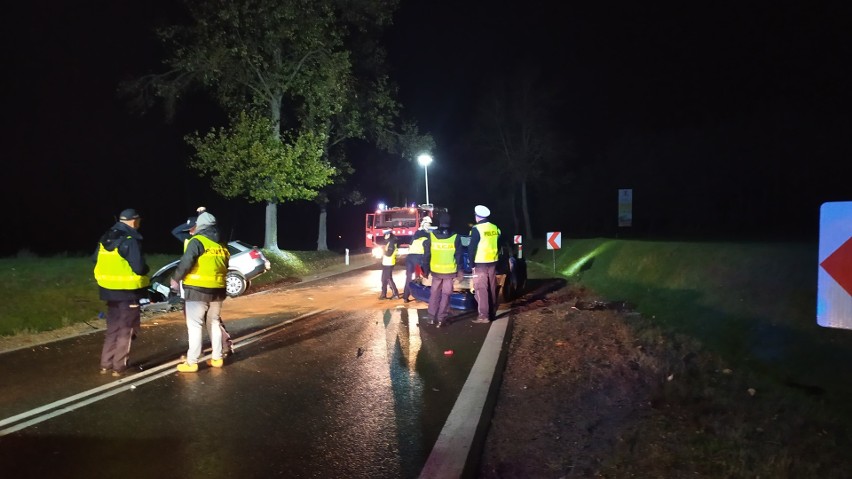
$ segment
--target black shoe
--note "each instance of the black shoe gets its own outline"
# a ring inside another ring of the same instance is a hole
[[[444,321],[440,321],[438,322],[437,323],[436,328],[441,328],[447,326],[447,323]]]
[[[377,298],[380,300],[386,300],[390,299],[386,296],[382,295]]]
[[[403,298],[403,302],[406,303],[408,303],[412,301],[408,298]]]

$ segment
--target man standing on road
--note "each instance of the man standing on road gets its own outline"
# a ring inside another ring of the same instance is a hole
[[[398,238],[393,234],[391,229],[384,229],[383,232],[385,242],[382,259],[381,294],[378,299],[382,300],[391,299],[400,299],[399,293],[392,276],[398,253]],[[389,287],[392,295],[388,298],[387,291]]]
[[[431,325],[437,323],[437,327],[442,327],[448,324],[447,320],[450,297],[453,291],[453,280],[463,272],[459,267],[462,262],[461,238],[450,230],[450,216],[446,213],[439,216],[439,228],[429,234],[429,238],[424,244],[431,277],[430,296],[428,310]]]
[[[149,268],[143,257],[141,242],[143,238],[138,231],[141,221],[140,215],[133,209],[125,209],[120,213],[119,220],[106,232],[101,236],[94,258],[95,263],[94,275],[99,288],[100,299],[106,301],[107,307],[106,323],[107,327],[100,362],[100,374],[105,374],[111,370],[113,376],[119,377],[126,372],[132,340],[140,328],[141,313],[139,301],[147,295],[146,289],[150,281],[148,277]]]
[[[478,307],[478,317],[472,323],[485,324],[496,319],[497,300],[496,267],[498,259],[500,232],[499,228],[488,220],[491,211],[485,206],[477,205],[474,209],[476,223],[474,224],[470,234],[469,252],[473,266],[473,280],[474,294]]]
[[[432,224],[430,216],[427,216],[422,219],[420,229],[413,235],[406,260],[406,277],[403,294],[403,301],[406,303],[410,302],[411,294],[410,282],[415,279],[418,267],[424,270],[423,259],[425,253],[424,244],[429,236],[429,231]],[[428,276],[428,268],[425,268],[424,275]]]
[[[226,296],[225,282],[230,254],[227,248],[219,243],[219,234],[214,216],[208,212],[202,212],[197,218],[192,237],[189,241],[171,281],[172,290],[179,287],[179,281],[183,281],[186,320],[189,345],[185,361],[177,366],[177,371],[187,373],[196,372],[202,351],[202,329],[206,318],[212,349],[212,358],[206,362],[209,366],[219,368],[223,366],[223,354],[220,321],[221,308]]]
[[[184,253],[193,234],[193,228],[195,227],[198,216],[190,216],[184,224],[183,222],[171,231],[172,235],[182,242],[183,246]],[[219,325],[221,330],[223,354],[229,356],[234,354],[233,342],[224,324],[224,320],[220,317]],[[196,210],[197,215],[204,213],[207,207],[199,206]],[[186,319],[186,308],[184,304],[183,311]]]

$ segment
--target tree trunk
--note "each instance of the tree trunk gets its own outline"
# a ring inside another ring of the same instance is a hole
[[[521,192],[522,212],[524,220],[525,228],[525,234],[528,239],[531,240],[533,239],[529,211],[528,207],[527,190],[527,183],[525,179],[520,182],[521,188]]]
[[[280,251],[277,242],[277,202],[273,201],[267,202],[265,218],[265,240],[264,249],[275,251]],[[273,123],[273,134],[276,138],[280,138],[281,102],[282,98],[282,94],[275,94],[269,98],[270,116]]]
[[[265,225],[265,238],[264,249],[275,251],[280,251],[277,242],[277,203],[271,201],[266,204]]]
[[[317,251],[328,251],[327,240],[327,208],[325,203],[323,203],[318,206],[320,206],[319,221],[318,234],[317,247]]]

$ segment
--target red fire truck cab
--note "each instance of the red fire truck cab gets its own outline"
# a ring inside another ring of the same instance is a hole
[[[382,231],[386,229],[391,229],[394,235],[398,238],[399,254],[403,255],[407,253],[413,236],[420,226],[421,220],[427,216],[434,218],[439,212],[445,212],[447,208],[438,208],[430,204],[425,205],[415,205],[399,207],[388,207],[381,205],[373,212],[366,214],[365,229],[365,246],[370,249],[375,257],[380,258],[382,254],[382,249],[385,243]]]

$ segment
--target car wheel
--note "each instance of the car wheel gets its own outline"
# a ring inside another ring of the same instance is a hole
[[[247,289],[248,283],[245,277],[238,272],[233,271],[229,271],[226,276],[226,292],[229,297],[236,297],[244,293]]]

